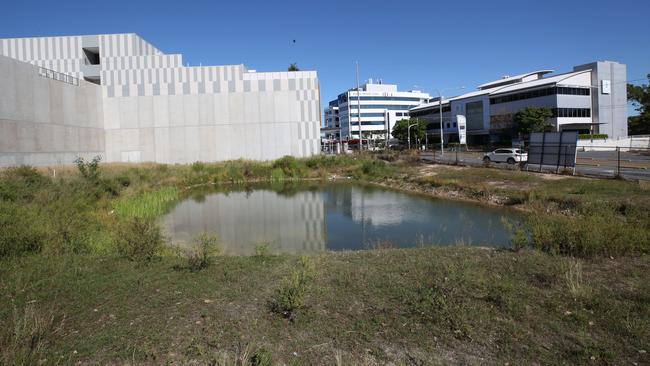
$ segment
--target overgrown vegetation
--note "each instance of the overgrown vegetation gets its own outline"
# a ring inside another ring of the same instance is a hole
[[[48,170],[20,167],[0,171],[0,364],[139,364],[428,364],[522,363],[526,364],[647,363],[650,340],[650,283],[650,187],[647,183],[562,177],[491,169],[422,166],[412,157],[390,155],[318,156],[307,159],[286,158],[264,163],[241,161],[179,165],[102,165],[84,161],[80,168],[58,168],[55,178]],[[315,256],[271,255],[271,243],[260,243],[251,257],[219,257],[218,238],[206,235],[195,239],[194,245],[180,256],[173,255],[155,220],[179,200],[209,186],[263,181],[272,182],[284,194],[292,194],[291,179],[326,179],[344,177],[437,196],[465,199],[518,208],[531,214],[526,222],[511,224],[513,251],[484,250],[459,247],[336,253]]]

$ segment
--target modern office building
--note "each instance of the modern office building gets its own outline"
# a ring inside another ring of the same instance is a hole
[[[135,34],[108,34],[104,35],[0,39],[0,166],[69,164],[78,156],[88,157],[100,154],[108,162],[143,162],[180,163],[237,159],[270,160],[286,155],[302,157],[318,153],[320,149],[320,132],[321,118],[319,82],[315,71],[281,72],[256,72],[241,65],[213,66],[184,66],[181,54],[165,54]]]
[[[409,110],[420,104],[429,100],[430,95],[417,90],[407,91],[398,91],[397,85],[385,84],[381,81],[374,83],[370,80],[360,87],[360,93],[355,88],[338,95],[337,99],[330,102],[324,118],[331,117],[327,126],[329,128],[340,128],[340,136],[330,136],[334,138],[339,137],[342,141],[355,140],[359,138],[359,127],[361,130],[363,139],[373,141],[384,141],[390,138],[390,132],[397,121],[409,118]],[[361,112],[359,118],[359,105]],[[360,117],[361,126],[358,125]]]
[[[442,119],[445,142],[458,137],[456,115],[465,115],[467,122],[467,133],[468,143],[484,143],[510,139],[513,134],[513,118],[518,111],[527,107],[540,107],[549,108],[553,114],[551,122],[558,131],[567,131],[574,130],[583,133],[606,134],[611,138],[627,137],[627,118],[626,65],[610,61],[599,61],[574,67],[572,72],[548,76],[553,70],[540,70],[514,76],[506,76],[498,80],[479,85],[476,91],[453,97],[445,98],[441,101],[437,98],[410,110],[411,117],[423,118],[430,122],[427,133],[431,136],[440,136],[440,107],[442,107]]]

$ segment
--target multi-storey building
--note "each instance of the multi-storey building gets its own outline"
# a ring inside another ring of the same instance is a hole
[[[390,138],[390,134],[395,123],[400,120],[409,118],[409,109],[429,100],[430,95],[416,90],[408,91],[398,91],[397,85],[384,84],[380,81],[374,84],[371,80],[360,87],[360,92],[353,88],[339,95],[337,99],[330,102],[328,110],[330,114],[337,108],[341,140],[353,140],[359,138],[359,129],[361,129],[361,136],[364,140],[375,141],[384,141]]]
[[[512,137],[514,115],[525,107],[542,107],[550,109],[554,115],[550,121],[558,131],[576,130],[582,133],[595,133],[606,134],[612,138],[627,137],[627,117],[626,66],[617,62],[600,61],[578,66],[571,72],[545,77],[553,70],[541,70],[514,76],[507,76],[502,79],[480,85],[476,91],[449,98],[443,98],[442,102],[437,98],[410,110],[410,116],[429,120],[428,134],[440,136],[440,106],[442,106],[443,133],[446,141],[457,137],[456,115],[465,115],[467,122],[468,143],[484,143]]]
[[[258,160],[274,159],[286,155],[301,157],[319,153],[321,111],[318,79],[315,71],[281,72],[256,72],[241,65],[215,66],[183,66],[182,55],[164,53],[135,34],[105,34],[107,35],[0,39],[0,166],[24,164],[43,165],[71,163],[77,156],[102,155],[108,162],[141,162],[186,163],[196,161],[216,161],[242,158]]]

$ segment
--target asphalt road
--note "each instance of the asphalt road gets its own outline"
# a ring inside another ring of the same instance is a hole
[[[578,156],[576,169],[576,173],[580,175],[604,177],[615,177],[618,169],[618,157],[616,151],[591,151],[589,152],[578,152]],[[634,180],[650,180],[650,156],[643,155],[636,153],[621,152],[620,161],[620,173],[623,178]],[[439,152],[430,152],[426,151],[420,155],[423,160],[433,162],[448,164],[456,164],[472,166],[483,166],[483,152],[457,152],[450,151],[441,156]],[[515,169],[515,167],[504,163],[491,163],[490,166],[495,168],[510,169]],[[556,173],[556,166],[542,166],[542,172]],[[540,171],[539,165],[531,165],[527,168],[532,171]],[[561,171],[562,167],[558,170]]]

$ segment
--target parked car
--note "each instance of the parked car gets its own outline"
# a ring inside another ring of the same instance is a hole
[[[527,161],[527,153],[520,149],[516,148],[501,148],[495,150],[491,152],[486,153],[483,158],[484,163],[488,163],[493,162],[500,163],[504,162],[509,164],[524,163]]]

